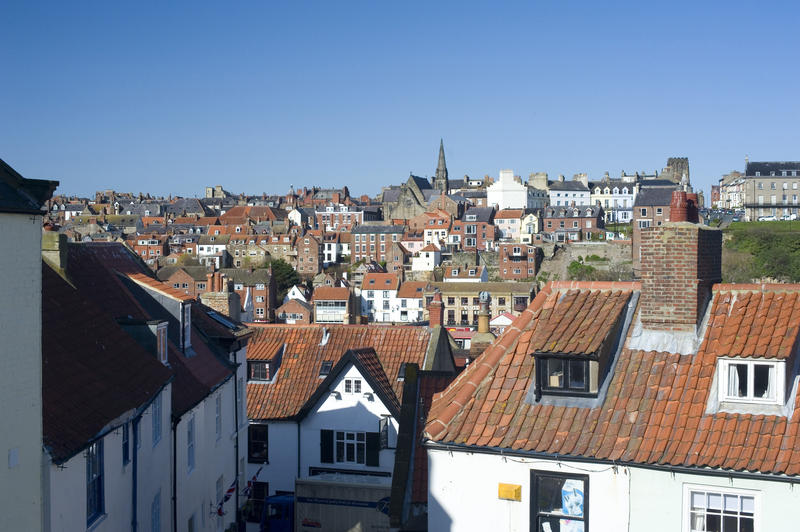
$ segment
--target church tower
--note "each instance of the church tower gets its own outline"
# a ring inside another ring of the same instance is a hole
[[[446,195],[449,191],[448,174],[446,166],[443,144],[443,140],[440,138],[440,147],[437,167],[433,185],[434,189],[438,190]]]

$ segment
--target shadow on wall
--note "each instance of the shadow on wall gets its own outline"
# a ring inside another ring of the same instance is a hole
[[[448,532],[452,530],[452,520],[445,509],[430,491],[430,479],[436,476],[433,464],[429,458],[428,463],[428,474],[429,483],[428,496],[428,530],[431,532]]]

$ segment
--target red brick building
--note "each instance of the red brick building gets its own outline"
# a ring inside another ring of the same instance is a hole
[[[322,240],[307,232],[306,234],[296,239],[295,244],[295,248],[297,259],[296,271],[303,277],[312,277],[322,271],[322,266],[324,254]]]
[[[239,295],[242,307],[242,312],[246,312],[252,304],[252,320],[256,322],[273,322],[275,318],[275,310],[277,306],[277,289],[275,279],[271,274],[271,270],[263,268],[250,270],[248,269],[227,268],[218,270],[233,283],[233,291]]]
[[[143,261],[150,265],[155,265],[160,257],[169,255],[169,237],[165,235],[151,234],[153,235],[137,235],[128,240],[128,243],[137,255],[141,257]]]
[[[494,225],[494,209],[490,208],[478,208],[474,207],[467,210],[462,217],[462,219],[454,221],[452,227],[449,243],[455,243],[464,251],[485,250],[493,250],[497,235],[496,229]]]
[[[157,278],[167,285],[180,290],[193,298],[197,298],[208,289],[207,280],[207,276],[208,270],[203,266],[166,266],[159,269],[156,273]]]
[[[500,278],[507,280],[513,280],[517,281],[535,277],[537,273],[543,257],[542,249],[535,246],[516,243],[501,243],[499,246],[498,266]]]
[[[276,310],[276,322],[288,324],[308,324],[312,323],[312,309],[311,305],[300,300],[296,299],[290,299]]]
[[[594,235],[605,235],[604,211],[600,205],[594,206],[553,206],[545,208],[542,233],[545,241],[558,242],[581,241],[599,237]]]

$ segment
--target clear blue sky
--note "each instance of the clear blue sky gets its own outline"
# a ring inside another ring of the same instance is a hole
[[[439,138],[444,139],[450,177],[491,174],[507,167],[524,176],[536,170],[554,175],[587,171],[591,179],[609,173],[661,170],[669,156],[689,156],[693,184],[706,190],[725,172],[743,168],[745,154],[752,160],[800,160],[800,39],[800,5],[796,2],[599,2],[545,1],[512,3],[295,1],[226,2],[6,2],[1,5],[0,156],[27,177],[60,179],[62,192],[88,195],[101,188],[201,196],[205,185],[222,184],[231,192],[285,193],[290,185],[350,186],[351,192],[377,194],[381,186],[406,181],[408,174],[431,175],[435,170]]]

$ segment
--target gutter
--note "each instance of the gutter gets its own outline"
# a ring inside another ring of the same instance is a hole
[[[634,468],[640,468],[672,473],[680,473],[692,475],[705,475],[733,479],[733,478],[764,481],[765,480],[781,482],[792,484],[800,484],[800,477],[793,477],[768,473],[754,473],[717,469],[708,469],[669,465],[651,464],[576,456],[532,451],[516,450],[494,447],[480,447],[456,443],[441,443],[427,439],[422,443],[427,449],[451,452],[455,451],[505,456],[516,456],[528,458],[534,458],[557,461],[570,461],[593,464],[601,464]]]
[[[138,465],[138,447],[139,443],[138,438],[138,427],[141,421],[141,415],[133,420],[132,424],[133,438],[132,475],[132,509],[131,528],[132,532],[136,532],[138,523],[137,520],[137,513],[138,479],[137,473]]]

